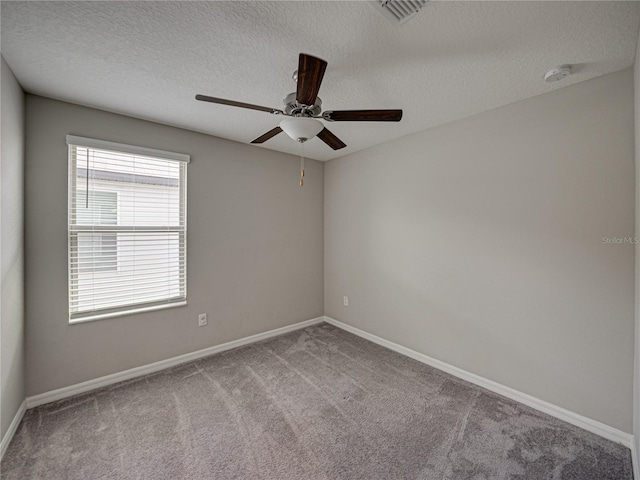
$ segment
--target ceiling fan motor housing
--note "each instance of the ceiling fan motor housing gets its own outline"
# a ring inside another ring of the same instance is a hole
[[[288,94],[283,101],[285,105],[284,108],[284,112],[289,115],[298,116],[319,116],[321,112],[322,108],[321,109],[322,102],[320,98],[316,97],[315,104],[310,106],[301,104],[296,100],[297,92],[293,92]]]

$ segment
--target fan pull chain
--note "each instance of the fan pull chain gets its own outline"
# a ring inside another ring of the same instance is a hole
[[[301,188],[304,184],[304,178],[305,174],[304,165],[304,143],[301,143],[301,152],[300,161],[301,159],[300,168],[300,174],[301,174],[299,183]]]

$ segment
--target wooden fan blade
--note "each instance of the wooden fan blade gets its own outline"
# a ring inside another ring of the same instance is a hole
[[[276,127],[266,133],[255,139],[250,143],[255,144],[259,144],[263,143],[278,134],[282,132],[282,129],[278,126],[276,126]]]
[[[403,114],[402,110],[345,110],[341,111],[327,111],[322,114],[323,118],[328,121],[378,121],[397,122],[401,120]]]
[[[225,99],[214,97],[207,96],[198,94],[195,98],[200,101],[204,101],[213,103],[226,105],[244,108],[272,113],[283,113],[281,110],[273,108],[267,107],[251,104]]]
[[[297,74],[297,88],[296,99],[299,103],[310,106],[314,105],[316,100],[325,71],[327,66],[327,62],[321,59],[300,52],[299,59],[299,64]]]
[[[325,128],[316,136],[333,149],[336,150],[346,147],[346,144],[343,142],[330,131]]]

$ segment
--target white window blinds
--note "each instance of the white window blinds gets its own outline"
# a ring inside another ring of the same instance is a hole
[[[182,305],[186,304],[186,172],[189,155],[180,154],[72,136],[68,136],[69,154],[69,223],[68,228],[69,266],[69,322],[84,321],[137,312]]]

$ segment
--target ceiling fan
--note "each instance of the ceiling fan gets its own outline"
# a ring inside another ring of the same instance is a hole
[[[298,68],[293,77],[297,84],[297,91],[289,94],[284,98],[284,110],[202,95],[196,95],[197,100],[226,105],[256,110],[287,117],[280,122],[278,126],[255,139],[250,143],[261,144],[283,131],[294,140],[303,143],[317,135],[322,141],[335,150],[347,147],[344,143],[323,125],[318,119],[322,119],[329,122],[356,121],[376,121],[399,122],[402,117],[402,110],[356,110],[322,111],[322,102],[318,95],[321,83],[327,66],[327,62],[311,55],[300,53]]]

